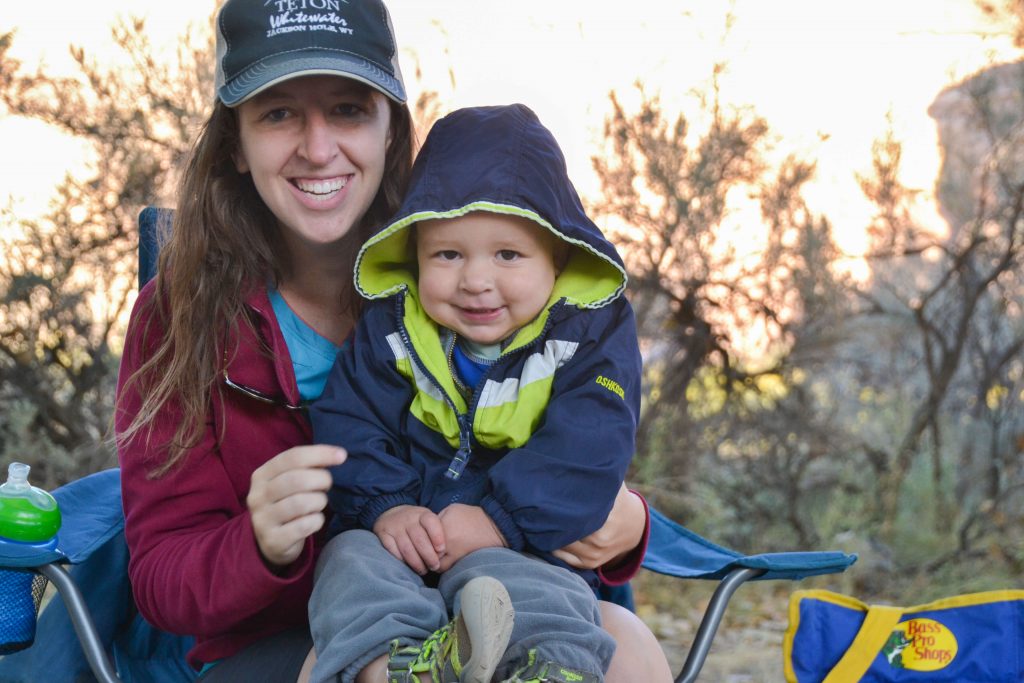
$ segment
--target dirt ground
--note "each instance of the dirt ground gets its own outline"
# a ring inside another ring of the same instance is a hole
[[[783,683],[783,638],[787,625],[787,610],[789,591],[765,584],[751,584],[740,588],[731,601],[724,620],[716,635],[706,663],[698,680],[702,683]],[[643,575],[637,582],[637,612],[658,638],[668,659],[674,675],[679,674],[713,588],[714,583],[666,581],[662,578],[644,581]]]
[[[742,627],[724,628],[717,634],[709,656],[698,680],[707,683],[780,683],[784,680],[782,672],[782,641],[785,623],[764,625],[756,627]],[[662,636],[660,641],[667,656],[674,675],[679,673],[687,655],[692,631],[689,638],[673,638]]]

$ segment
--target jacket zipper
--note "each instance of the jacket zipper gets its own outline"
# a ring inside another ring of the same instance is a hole
[[[467,419],[469,412],[461,413],[449,395],[433,375],[429,372],[417,353],[409,337],[404,321],[404,297],[398,297],[397,304],[398,312],[397,319],[399,331],[403,342],[412,359],[439,391],[456,415],[459,426],[459,437],[460,445],[445,474],[446,479],[456,480],[461,476],[468,462],[472,452],[472,433],[470,424]]]
[[[457,334],[452,331],[450,342],[446,351],[446,357],[449,373],[452,378],[456,388],[464,398],[469,399],[472,397],[472,393],[466,385],[460,379],[454,365],[454,349],[457,342]]]
[[[418,355],[409,337],[404,321],[404,296],[400,296],[397,302],[398,314],[397,318],[399,331],[404,345],[423,374],[428,377],[443,396],[455,414],[459,425],[459,448],[453,457],[444,476],[454,481],[460,478],[466,467],[472,454],[472,420],[481,391],[482,381],[475,387],[469,401],[465,413],[460,412],[454,402],[437,380],[428,370]],[[517,353],[531,348],[545,335],[551,324],[550,310],[549,315],[542,330],[527,344],[516,350]],[[447,351],[449,371],[454,378],[451,356],[452,348]],[[503,352],[487,372],[508,355]],[[551,307],[552,311],[560,302],[557,302]],[[458,379],[452,380],[458,384]]]

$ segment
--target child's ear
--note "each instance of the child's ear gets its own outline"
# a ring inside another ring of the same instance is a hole
[[[413,270],[415,275],[418,277],[419,268],[418,257],[416,224],[414,223],[406,228],[407,235],[406,250],[406,256],[407,262]]]
[[[568,262],[572,247],[569,243],[559,240],[555,247],[555,250],[553,255],[556,274],[561,274]]]

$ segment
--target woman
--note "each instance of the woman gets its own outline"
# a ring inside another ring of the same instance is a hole
[[[197,636],[188,661],[204,669],[203,681],[304,680],[313,660],[306,616],[314,565],[320,550],[330,467],[345,460],[344,450],[313,444],[303,404],[320,393],[329,363],[359,315],[351,274],[358,245],[398,207],[412,160],[413,134],[387,9],[377,0],[308,3],[228,0],[218,16],[218,101],[196,143],[183,176],[172,234],[161,254],[158,276],[141,292],[132,315],[121,368],[116,421],[132,585],[141,613],[158,628]],[[563,558],[580,566],[619,567],[604,574],[611,583],[633,574],[643,550],[646,516],[642,500],[623,490],[604,529],[564,549]],[[607,681],[668,680],[668,668],[652,635],[632,614],[605,604],[605,625],[619,645]]]

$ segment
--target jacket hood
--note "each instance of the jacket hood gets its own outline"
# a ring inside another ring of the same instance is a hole
[[[562,299],[582,308],[598,308],[621,296],[626,284],[626,272],[617,251],[585,213],[579,197],[568,176],[564,157],[554,137],[540,122],[532,110],[521,104],[460,109],[435,122],[417,158],[412,171],[409,191],[398,213],[385,227],[364,244],[357,258],[354,283],[362,296],[371,299],[383,298],[404,289],[416,291],[415,254],[408,247],[409,227],[422,220],[459,217],[475,210],[520,216],[533,221],[572,245],[568,262],[557,278],[551,301]]]

